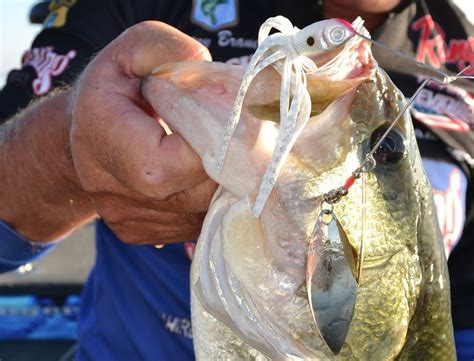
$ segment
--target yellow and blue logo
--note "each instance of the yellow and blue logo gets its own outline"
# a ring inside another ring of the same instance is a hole
[[[49,6],[49,14],[45,20],[43,24],[44,28],[57,28],[62,27],[66,24],[67,16],[69,9],[75,5],[77,0],[51,0]]]

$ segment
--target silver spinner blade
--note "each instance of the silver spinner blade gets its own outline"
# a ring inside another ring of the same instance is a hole
[[[355,262],[353,252],[346,235],[334,214],[329,214],[322,211],[315,226],[308,248],[306,281],[309,301],[314,320],[317,325],[322,337],[332,352],[337,355],[340,351],[345,341],[354,313],[357,290],[357,284],[355,276]],[[323,217],[330,217],[330,221],[326,222]]]

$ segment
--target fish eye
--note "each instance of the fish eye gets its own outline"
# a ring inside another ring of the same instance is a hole
[[[382,164],[393,165],[398,164],[406,155],[406,150],[405,139],[401,132],[397,129],[393,128],[382,141],[374,153],[374,157],[377,162]],[[372,134],[371,139],[371,149],[375,146],[389,127],[390,126],[385,124],[376,129]]]
[[[335,43],[339,43],[345,40],[345,33],[346,33],[344,28],[340,26],[334,26],[329,32],[329,37],[331,41]]]
[[[308,36],[306,43],[307,41],[308,46],[313,46],[315,42],[314,37],[310,36],[309,38]]]

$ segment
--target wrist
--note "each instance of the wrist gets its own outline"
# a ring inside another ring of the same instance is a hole
[[[50,241],[56,239],[92,218],[95,214],[89,199],[81,187],[74,169],[69,143],[69,132],[71,121],[71,108],[72,90],[64,90],[45,98],[30,106],[0,128],[0,146],[3,151],[0,155],[0,178],[5,180],[0,192],[0,217],[19,233],[29,239],[37,241]]]

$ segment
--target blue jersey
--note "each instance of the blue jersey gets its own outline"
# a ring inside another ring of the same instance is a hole
[[[118,240],[105,224],[99,221],[96,230],[97,258],[95,266],[85,286],[82,302],[82,311],[79,318],[79,345],[77,356],[78,360],[167,360],[171,358],[177,360],[194,360],[190,314],[190,292],[189,285],[190,259],[192,244],[171,244],[159,249],[146,245],[128,245]]]

